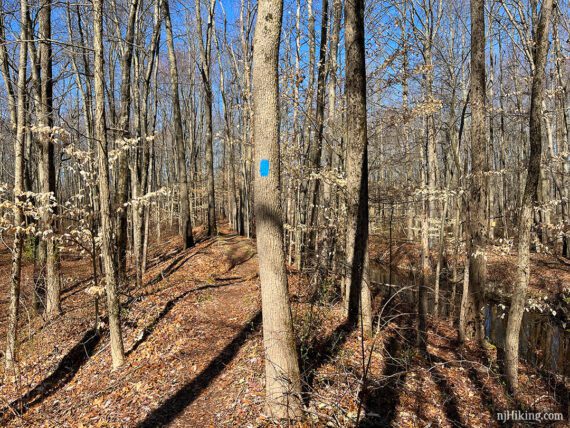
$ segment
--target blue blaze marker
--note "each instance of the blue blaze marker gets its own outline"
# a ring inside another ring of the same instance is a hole
[[[266,177],[269,175],[269,171],[270,165],[269,160],[265,159],[262,159],[260,162],[260,176],[262,177]]]

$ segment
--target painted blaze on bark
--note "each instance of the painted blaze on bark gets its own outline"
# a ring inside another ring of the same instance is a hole
[[[269,174],[269,169],[270,167],[269,160],[265,159],[262,159],[260,162],[260,176],[263,177],[267,177]]]
[[[255,165],[260,165],[255,175],[254,200],[257,242],[262,298],[266,385],[266,411],[269,416],[281,419],[296,419],[302,415],[300,377],[291,310],[290,310],[283,244],[283,230],[280,194],[279,143],[278,59],[283,5],[281,1],[260,0],[258,8],[259,16],[254,34],[253,80]]]

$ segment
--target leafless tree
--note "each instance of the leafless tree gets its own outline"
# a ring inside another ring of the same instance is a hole
[[[280,419],[298,419],[302,414],[300,376],[289,301],[283,242],[283,230],[280,194],[279,99],[278,71],[279,51],[283,9],[282,0],[261,0],[258,5],[258,15],[254,38],[253,79],[254,134],[255,160],[255,197],[254,202],[263,312],[263,328],[265,359],[266,389],[266,410],[270,416]]]

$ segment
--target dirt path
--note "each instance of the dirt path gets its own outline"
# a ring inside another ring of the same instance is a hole
[[[176,245],[170,242],[161,252],[170,256],[155,265],[147,274],[145,288],[131,296],[123,311],[125,346],[128,356],[125,366],[111,373],[107,334],[97,339],[89,330],[62,358],[49,376],[37,384],[30,383],[27,391],[6,389],[5,402],[10,402],[12,409],[5,405],[0,413],[3,426],[160,426],[168,424],[175,426],[218,426],[223,423],[230,424],[235,411],[236,399],[245,382],[235,382],[240,370],[234,363],[237,357],[244,358],[244,348],[252,336],[259,335],[261,321],[255,252],[251,241],[230,234],[204,241],[186,252],[176,251]],[[26,365],[33,363],[34,356],[29,357]],[[258,359],[256,348],[254,359]]]
[[[215,239],[203,240],[190,250],[181,251],[179,238],[164,240],[151,255],[144,288],[123,295],[123,333],[127,355],[126,364],[118,370],[111,371],[108,333],[105,327],[101,336],[95,335],[93,328],[93,303],[84,291],[88,284],[84,279],[88,270],[80,268],[63,301],[64,315],[54,323],[38,327],[31,337],[24,328],[21,350],[21,376],[17,383],[0,383],[0,427],[199,427],[274,426],[262,417],[264,396],[260,303],[257,259],[252,241],[226,232]],[[480,427],[497,426],[494,413],[512,408],[531,409],[535,411],[566,411],[568,388],[560,383],[553,395],[552,384],[557,379],[544,378],[523,364],[521,381],[526,393],[521,403],[515,403],[507,396],[495,363],[489,363],[475,348],[458,354],[454,328],[445,320],[432,320],[427,357],[417,354],[415,346],[414,308],[401,307],[373,340],[362,344],[358,331],[345,326],[342,309],[325,300],[312,302],[307,278],[291,271],[289,277],[300,357],[307,417],[306,426],[329,426],[342,427],[357,426],[426,426],[433,422],[442,427],[466,426]],[[363,350],[373,353],[370,362],[364,406],[359,410]]]

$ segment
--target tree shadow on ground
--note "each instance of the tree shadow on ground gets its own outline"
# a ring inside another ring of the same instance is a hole
[[[470,363],[470,367],[468,367],[467,372],[468,377],[475,387],[479,392],[483,403],[491,413],[492,416],[496,418],[498,413],[507,410],[498,408],[494,401],[496,401],[492,392],[484,383],[479,372],[475,367],[473,363]],[[502,424],[506,427],[512,426],[512,421],[506,421]]]
[[[338,326],[332,333],[322,340],[310,345],[307,351],[300,356],[300,364],[303,382],[303,394],[306,405],[310,400],[310,393],[313,387],[314,379],[318,369],[334,358],[348,339],[351,332],[358,328],[358,324],[350,320],[347,320]],[[375,314],[373,318],[375,321],[381,316],[385,316],[387,312],[380,314]],[[319,299],[317,294],[314,298]]]
[[[251,333],[257,330],[261,323],[261,311],[258,311],[255,315],[242,329],[207,366],[195,377],[148,415],[137,427],[142,428],[153,428],[167,425],[171,422],[207,388],[234,358],[237,354],[242,345],[246,342]]]
[[[86,332],[82,338],[62,359],[54,371],[38,385],[20,398],[12,402],[6,407],[0,411],[0,424],[4,424],[15,417],[23,415],[33,406],[41,402],[70,382],[82,366],[87,362],[94,352],[101,339],[101,335],[96,333],[95,329],[91,329]]]
[[[300,362],[303,384],[303,395],[306,405],[310,400],[310,392],[312,388],[317,370],[335,357],[347,340],[349,335],[356,327],[352,322],[346,321],[338,326],[333,332],[324,339],[314,344],[302,355],[300,355]]]
[[[181,250],[180,248],[176,248],[163,253],[160,253],[147,262],[146,269],[149,270],[154,268],[155,267],[176,256]]]
[[[505,410],[499,408],[496,403],[498,398],[482,379],[480,373],[475,366],[489,367],[493,364],[490,358],[485,352],[470,353],[467,349],[462,347],[458,337],[453,338],[449,338],[449,344],[444,344],[440,343],[435,346],[440,350],[451,352],[453,363],[432,353],[428,353],[428,359],[433,364],[430,369],[430,373],[434,381],[445,396],[445,401],[444,406],[447,418],[455,426],[465,426],[461,418],[458,408],[459,401],[452,385],[450,385],[445,375],[439,367],[452,364],[456,366],[459,365],[477,391],[482,404],[488,410],[492,417],[496,417],[497,413]],[[508,427],[513,426],[509,421],[505,421],[504,426]]]
[[[85,288],[81,286],[87,285],[93,281],[93,276],[89,274],[89,276],[76,281],[69,285],[69,287],[62,289],[62,301],[68,299]]]
[[[181,268],[188,260],[201,253],[205,249],[212,245],[215,241],[213,238],[210,242],[205,245],[198,248],[194,247],[191,249],[195,251],[183,251],[176,257],[172,260],[166,268],[162,270],[153,278],[145,285],[147,286],[151,286],[156,284],[166,279]]]
[[[142,331],[131,347],[126,353],[127,356],[134,352],[140,345],[146,341],[155,330],[159,323],[174,307],[178,302],[190,294],[209,289],[212,289],[234,285],[239,283],[229,283],[227,284],[209,284],[197,287],[193,289],[185,291],[167,302],[159,313]]]
[[[243,238],[243,236],[233,231],[224,232],[219,230],[217,236],[224,239],[222,240],[225,241],[230,241],[239,238]]]
[[[561,381],[555,374],[543,369],[536,369],[539,379],[543,381],[548,386],[549,390],[553,393],[553,397],[558,404],[560,409],[552,411],[558,412],[561,411],[563,415],[564,421],[568,421],[570,417],[570,391],[562,379]],[[540,413],[544,412],[544,409],[537,408],[538,400],[534,402],[531,406],[522,402],[519,398],[515,396],[514,399],[516,402],[516,408],[522,412]],[[527,422],[529,426],[550,426],[543,421],[541,422]],[[556,423],[552,423],[553,426]]]
[[[503,382],[500,382],[504,392],[509,398],[510,408],[498,407],[492,390],[488,388],[482,378],[481,372],[476,368],[475,363],[471,363],[467,371],[467,375],[476,388],[480,391],[483,402],[495,418],[501,413],[511,410],[517,410],[521,412],[542,413],[545,409],[540,409],[533,406],[529,406],[521,402],[517,397],[510,394],[504,381],[505,365],[504,361],[505,357],[504,352],[501,348],[497,348],[497,359],[496,364],[500,378]],[[535,368],[536,372],[542,380],[548,385],[548,389],[553,392],[554,398],[558,403],[561,409],[565,410],[564,420],[568,420],[569,402],[570,395],[568,389],[564,383],[559,381],[555,375],[547,371]],[[511,420],[501,421],[502,426],[511,427],[517,424]],[[526,421],[527,426],[544,426],[544,422],[538,422]],[[484,360],[485,366],[491,366],[490,360]]]
[[[538,370],[539,375],[544,382],[548,385],[551,391],[554,391],[554,398],[560,403],[561,407],[564,411],[564,420],[567,421],[570,419],[570,391],[566,384],[562,381],[554,374],[545,370]]]
[[[396,411],[401,399],[401,391],[406,379],[409,368],[405,353],[411,349],[414,330],[407,324],[402,327],[405,329],[403,336],[396,332],[391,335],[384,349],[384,359],[385,363],[383,372],[379,379],[373,379],[369,381],[369,385],[376,385],[377,387],[368,386],[364,399],[364,407],[366,410],[366,416],[359,422],[358,427],[365,427],[390,426],[395,419],[396,415]]]
[[[171,259],[183,251],[181,241],[179,244],[175,244],[174,247],[169,250],[165,251],[157,251],[153,252],[152,256],[149,255],[149,259],[146,266],[146,269],[149,270]],[[209,240],[210,238],[200,233],[200,234],[194,236],[194,246],[188,250],[196,249],[200,244]],[[162,249],[167,248],[172,245],[174,239],[180,239],[177,235],[175,238],[166,239],[166,241],[160,244],[153,244],[158,246]],[[149,246],[150,249],[150,243]]]
[[[450,384],[445,375],[440,368],[443,364],[444,366],[448,362],[433,354],[428,353],[427,357],[429,362],[433,363],[429,370],[430,375],[440,391],[443,399],[443,405],[446,417],[451,424],[455,427],[462,428],[467,428],[462,419],[459,409],[459,401],[452,384]]]

